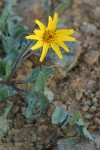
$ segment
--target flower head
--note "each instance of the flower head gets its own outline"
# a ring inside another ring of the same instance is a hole
[[[41,63],[43,61],[47,53],[49,48],[51,47],[59,57],[61,59],[63,58],[62,54],[59,48],[60,45],[67,53],[69,51],[68,47],[64,44],[64,41],[75,41],[75,38],[70,36],[70,35],[74,33],[74,30],[72,29],[66,29],[56,30],[57,23],[58,19],[58,15],[59,14],[55,13],[53,20],[50,15],[49,18],[47,27],[38,20],[35,21],[35,22],[39,27],[40,29],[39,30],[35,29],[33,32],[35,33],[31,35],[24,37],[27,39],[33,40],[37,40],[37,43],[30,49],[34,50],[39,49],[37,48],[43,47],[42,53],[40,59]]]

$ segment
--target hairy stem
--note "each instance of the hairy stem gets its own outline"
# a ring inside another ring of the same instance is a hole
[[[12,81],[0,81],[0,84],[8,84],[6,85],[10,84],[8,85],[15,84],[25,84],[27,82],[24,80],[14,80]]]

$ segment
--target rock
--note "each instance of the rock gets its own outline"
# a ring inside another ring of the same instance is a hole
[[[32,142],[36,142],[36,137],[37,139],[36,134],[32,134],[31,140]]]
[[[94,137],[93,137],[95,141],[95,142],[90,141],[92,142],[83,139],[82,137],[80,142],[80,136],[79,138],[75,137],[72,137],[64,139],[58,140],[57,147],[57,148],[52,149],[55,150],[97,150],[98,149],[99,150],[100,148],[100,136],[98,135],[94,136],[93,134]]]
[[[45,94],[50,101],[52,102],[54,99],[54,93],[48,88],[46,88],[44,94],[45,92]]]
[[[95,96],[92,100],[93,105],[94,104],[97,103],[98,100]]]
[[[95,94],[97,98],[100,98],[100,90],[98,90]]]
[[[93,34],[96,34],[97,32],[97,28],[94,24],[90,24],[87,22],[83,22],[83,23],[80,28],[82,32]]]
[[[76,93],[76,97],[75,95],[76,100],[80,101],[82,97],[82,93],[83,93],[81,89],[80,91]]]
[[[46,132],[48,130],[48,126],[44,125],[42,125],[38,127],[38,131],[41,132]]]
[[[14,143],[18,143],[22,140],[18,137],[14,136],[13,139]]]
[[[57,102],[53,102],[62,108],[66,110],[67,109],[67,105],[66,105],[59,101],[55,101]]]
[[[59,66],[57,67],[56,67],[55,71],[53,75],[54,75],[54,80],[60,80],[64,78],[65,76],[66,78],[66,71],[62,68]]]
[[[21,108],[22,115],[26,117],[26,108],[24,107]]]
[[[82,0],[83,3],[87,5],[89,5],[93,7],[96,5],[96,1],[92,0]]]
[[[83,112],[87,112],[89,110],[89,106],[83,106],[82,109]]]
[[[28,124],[32,124],[34,122],[34,118],[26,118],[26,123]]]
[[[99,112],[95,114],[96,119],[97,118],[100,118],[100,112]]]
[[[16,142],[15,145],[15,149],[18,148],[18,150],[21,146],[22,148],[22,142]]]
[[[92,99],[94,97],[94,93],[91,93],[90,96]]]
[[[90,15],[91,15],[92,18],[96,20],[100,20],[100,6],[98,6],[93,10],[92,10]]]
[[[89,112],[92,113],[96,111],[96,105],[95,107],[94,105],[90,107]]]
[[[100,112],[100,107],[98,107],[97,110],[97,112]]]
[[[0,10],[2,8],[4,4],[3,5],[3,1],[0,1]]]
[[[49,107],[47,111],[47,116],[51,118],[52,114],[54,110],[55,109],[53,105]]]
[[[25,124],[25,120],[24,116],[22,116],[18,113],[16,116],[14,126],[16,128],[20,128]]]
[[[91,90],[94,89],[95,83],[95,81],[93,80],[89,80],[87,83],[86,88]]]
[[[64,49],[60,47],[61,53],[62,51],[63,59],[59,59],[59,58],[51,48],[50,51],[50,52],[46,58],[48,62],[56,68],[55,70],[58,70],[56,71],[55,72],[54,78],[55,80],[62,79],[65,77],[66,77],[66,73],[70,70],[75,66],[77,65],[77,62],[80,55],[82,51],[81,47],[79,42],[65,42],[65,44],[69,49],[70,50],[69,53],[66,53],[66,51],[64,51]]]
[[[48,79],[47,83],[47,87],[49,87],[49,89],[53,91],[55,94],[57,87],[57,85],[55,81],[56,80]]]
[[[98,126],[100,126],[100,119],[99,118],[95,118],[94,120],[94,124]]]
[[[16,136],[19,132],[20,134],[20,130],[17,129],[13,129],[9,131],[8,134],[10,136]]]
[[[42,0],[32,0],[24,1],[26,0],[22,0],[18,3],[18,7],[16,9],[16,13],[17,11],[18,15],[22,16],[24,19],[25,25],[29,26],[32,30],[33,30],[33,29],[35,26],[35,22],[33,22],[37,19],[41,19],[41,22],[44,14],[44,1]],[[23,14],[22,12],[23,9]]]
[[[93,118],[93,115],[88,113],[84,115],[84,118],[88,120]]]
[[[89,100],[82,100],[82,103],[81,104],[85,106],[91,106],[91,101]]]
[[[89,65],[92,65],[97,62],[100,55],[100,53],[99,52],[95,50],[92,50],[90,51],[85,54],[84,53],[83,60],[84,62]]]
[[[17,114],[19,111],[20,107],[18,106],[16,106],[12,108],[12,111],[13,115]]]

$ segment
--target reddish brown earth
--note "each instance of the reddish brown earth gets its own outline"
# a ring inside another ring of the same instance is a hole
[[[65,17],[65,22],[63,23],[69,27],[74,28],[76,32],[75,35],[80,44],[82,52],[80,56],[76,66],[72,70],[66,74],[66,78],[61,75],[59,76],[57,72],[55,72],[51,80],[48,81],[47,86],[52,92],[52,95],[54,95],[54,101],[67,110],[72,111],[70,112],[80,111],[88,129],[93,132],[98,133],[100,132],[100,14],[100,1],[96,0],[73,0],[70,7],[59,12],[61,18]],[[11,98],[13,105],[13,107],[9,116],[8,120],[10,128],[7,135],[5,135],[0,146],[0,150],[37,150],[44,149],[42,150],[48,149],[52,150],[55,146],[58,140],[62,138],[76,136],[76,133],[71,128],[67,126],[63,129],[58,126],[51,124],[51,120],[52,108],[50,108],[39,117],[35,119],[26,119],[23,114],[24,109],[27,104],[22,97],[17,95],[16,97]],[[21,79],[25,78],[28,73],[35,67],[39,65],[37,59],[32,56],[18,69],[16,73],[16,77]],[[32,27],[32,23],[28,20],[33,19],[31,18],[26,19],[29,15],[24,13],[24,8],[21,13],[25,19],[25,23],[31,27]],[[62,0],[54,0],[52,7],[56,7]],[[43,18],[43,15],[38,12],[35,15],[36,18]],[[35,11],[37,9],[33,7],[39,7],[37,8],[44,7],[38,4],[32,6]],[[0,106],[0,111],[2,111],[6,104],[2,103]],[[22,2],[17,4],[17,9],[20,9],[22,6]],[[2,1],[0,1],[0,11],[3,6]],[[25,11],[29,12],[28,10]]]

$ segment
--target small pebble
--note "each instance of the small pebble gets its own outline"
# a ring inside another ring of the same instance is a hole
[[[89,110],[89,106],[87,105],[88,106],[83,106],[82,109],[83,112],[87,112]]]
[[[83,22],[83,23],[80,28],[82,32],[93,34],[95,34],[97,30],[97,28],[94,24],[90,24],[87,22]]]
[[[38,131],[41,132],[46,132],[48,130],[48,126],[44,125],[42,125],[38,127]]]
[[[99,118],[95,118],[94,120],[94,124],[98,126],[100,126],[100,119]]]
[[[94,106],[91,106],[90,110],[89,108],[89,112],[91,112],[91,113],[96,111],[96,106],[92,105]]]
[[[85,54],[84,53],[83,59],[86,64],[91,65],[92,65],[98,61],[99,55],[100,55],[98,51],[94,50],[92,50],[90,51]]]
[[[82,103],[81,104],[85,106],[88,106],[86,105],[91,106],[91,101],[89,100],[82,100]]]
[[[18,106],[16,106],[12,108],[12,111],[13,115],[17,114],[19,111],[20,107]]]
[[[16,142],[15,145],[15,149],[18,148],[18,150],[21,146],[22,148],[22,142]]]
[[[32,134],[31,142],[32,140],[32,142],[36,142],[36,137],[37,139],[36,134]]]
[[[95,94],[97,98],[100,98],[100,90],[95,93]]]
[[[94,80],[89,80],[87,83],[87,89],[93,90],[92,89],[94,88],[95,82]],[[88,94],[89,94],[89,93],[88,92]]]
[[[3,6],[3,2],[1,0],[0,2],[0,8],[4,7]]]
[[[100,118],[100,112],[99,112],[95,114],[96,119],[97,118]]]
[[[88,114],[88,113],[84,115],[84,118],[87,119],[92,119],[93,117],[93,115],[92,114]]]
[[[92,93],[90,95],[92,99],[94,96],[94,94]]]
[[[76,100],[80,101],[82,97],[82,91],[76,93],[76,98],[75,96]]]
[[[97,102],[98,100],[95,96],[92,100],[92,102],[93,104]]]

